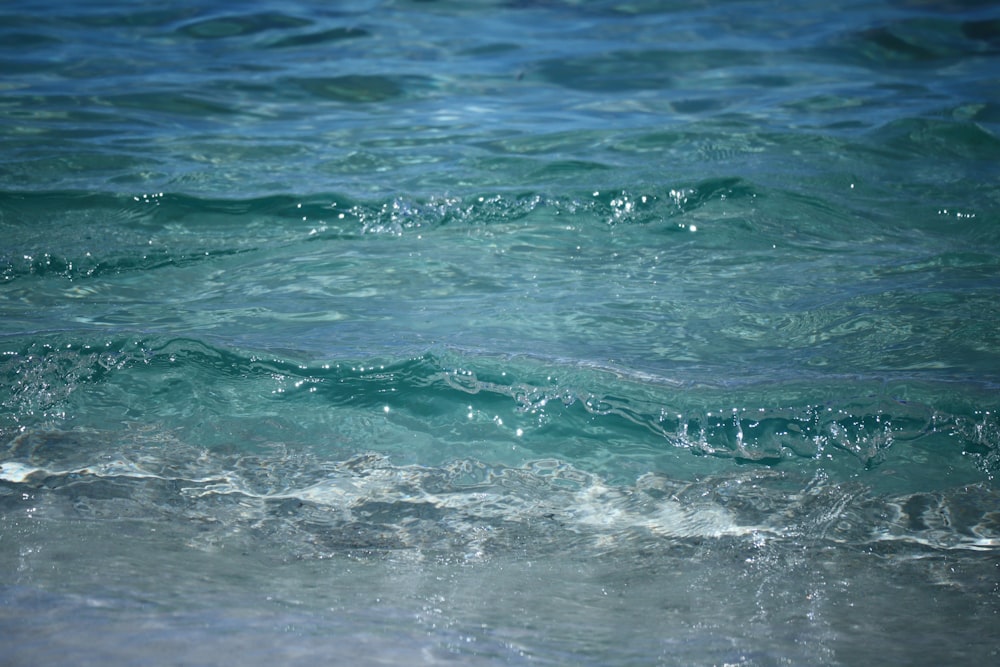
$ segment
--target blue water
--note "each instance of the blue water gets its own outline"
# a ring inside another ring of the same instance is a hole
[[[993,664],[1000,654],[1000,12],[989,2],[480,2],[75,3],[12,1],[0,7],[0,645],[4,664],[88,664],[855,665]]]

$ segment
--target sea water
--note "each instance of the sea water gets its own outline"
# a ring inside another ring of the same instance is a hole
[[[110,2],[11,1],[0,7],[0,660],[9,665],[335,664],[718,665],[992,664],[1000,652],[1000,11],[990,2],[574,2]]]

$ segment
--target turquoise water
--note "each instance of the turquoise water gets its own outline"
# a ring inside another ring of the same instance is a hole
[[[1000,652],[1000,179],[1000,11],[990,3],[550,2],[369,2],[346,3],[85,3],[7,2],[0,11],[0,647],[8,664],[363,664],[722,665],[991,664]]]

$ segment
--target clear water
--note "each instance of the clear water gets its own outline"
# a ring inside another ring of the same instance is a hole
[[[1000,651],[1000,10],[988,2],[477,2],[68,3],[13,1],[0,8],[0,640],[4,664],[188,664],[897,665],[992,664]]]

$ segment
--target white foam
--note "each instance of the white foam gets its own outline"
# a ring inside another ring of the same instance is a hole
[[[37,472],[41,471],[41,469],[18,462],[5,462],[0,465],[0,480],[15,483],[23,483]]]

